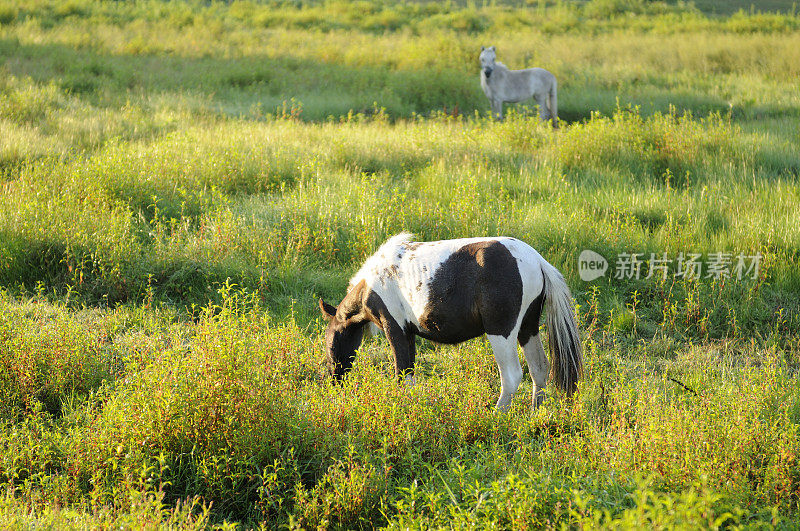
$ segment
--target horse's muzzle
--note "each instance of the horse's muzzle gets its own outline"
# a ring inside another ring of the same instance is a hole
[[[490,76],[493,70],[492,68],[488,67],[487,66],[484,70],[485,77],[488,79]]]

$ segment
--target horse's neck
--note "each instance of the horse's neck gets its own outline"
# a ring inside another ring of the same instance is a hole
[[[510,71],[503,63],[499,62],[495,62],[493,71],[492,78],[496,81],[505,77]]]

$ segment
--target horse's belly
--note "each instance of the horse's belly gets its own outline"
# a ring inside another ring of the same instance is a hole
[[[482,320],[473,304],[464,305],[461,301],[453,305],[453,301],[444,300],[438,300],[433,304],[427,306],[422,314],[417,317],[417,335],[438,343],[451,344],[460,343],[479,336],[485,333]]]
[[[537,95],[540,91],[540,87],[531,87],[523,89],[516,89],[507,91],[504,100],[510,103],[517,103],[525,101]]]
[[[416,335],[437,343],[446,344],[458,344],[480,336],[484,334],[482,327],[477,326],[470,328],[461,328],[457,330],[450,329],[446,331],[420,329],[415,331]]]
[[[531,96],[530,94],[526,95],[522,95],[516,94],[518,95],[510,95],[505,98],[504,97],[504,102],[509,103],[519,103],[529,99]]]

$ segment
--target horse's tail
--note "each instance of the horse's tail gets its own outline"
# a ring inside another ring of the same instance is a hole
[[[554,77],[548,95],[549,100],[548,104],[552,121],[553,128],[558,128],[557,107],[557,81]]]
[[[566,392],[569,397],[576,391],[578,381],[583,373],[583,364],[580,341],[570,292],[562,275],[555,267],[543,260],[542,265],[542,270],[544,277],[546,308],[546,326],[548,333],[550,356],[553,369],[552,377],[557,387]]]

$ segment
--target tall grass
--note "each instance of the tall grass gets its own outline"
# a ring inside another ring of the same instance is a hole
[[[99,323],[109,329],[127,320],[125,336],[153,329],[156,348],[124,357],[124,374],[88,395],[78,393],[62,407],[60,422],[31,406],[23,421],[3,435],[4,459],[0,465],[5,482],[22,502],[34,503],[39,494],[58,504],[73,503],[90,493],[94,506],[110,511],[129,510],[132,492],[151,492],[168,505],[199,494],[218,516],[273,523],[292,521],[304,526],[372,526],[397,516],[394,525],[430,526],[473,517],[507,526],[589,522],[715,522],[740,523],[753,519],[776,519],[769,506],[785,517],[796,513],[798,397],[794,378],[781,351],[733,341],[716,346],[663,348],[643,345],[626,355],[619,347],[587,343],[590,372],[574,405],[556,396],[533,416],[520,396],[509,414],[500,416],[489,408],[499,388],[487,343],[422,350],[419,386],[409,390],[396,385],[383,340],[365,345],[355,371],[342,388],[319,378],[320,343],[291,321],[273,325],[246,291],[228,291],[221,306],[204,314],[194,326],[169,324],[169,315],[155,318],[156,328],[127,311],[110,317],[97,314],[83,325],[86,334]],[[4,299],[3,319],[12,321],[31,306]],[[58,324],[72,318],[66,307],[46,307]],[[121,337],[114,332],[109,339],[112,351],[118,351]],[[108,360],[95,353],[92,360],[109,368]]]
[[[33,164],[6,183],[0,215],[4,227],[2,275],[5,284],[33,291],[39,283],[112,304],[142,300],[148,293],[175,302],[202,304],[228,276],[269,299],[301,271],[339,271],[342,279],[389,235],[410,229],[426,240],[472,234],[514,234],[531,242],[577,283],[576,256],[585,247],[611,257],[622,252],[724,252],[764,255],[764,270],[779,291],[796,289],[794,261],[798,235],[791,220],[797,210],[791,200],[777,210],[775,196],[792,198],[791,164],[800,164],[791,153],[780,154],[719,116],[700,119],[672,114],[643,117],[635,111],[620,110],[611,118],[598,116],[555,134],[521,116],[496,125],[482,120],[442,118],[394,125],[380,119],[310,124],[284,119],[255,123],[235,121],[195,127],[152,141],[112,142],[91,155],[71,161]],[[329,283],[322,293],[336,296]],[[747,202],[748,217],[738,215]]]

